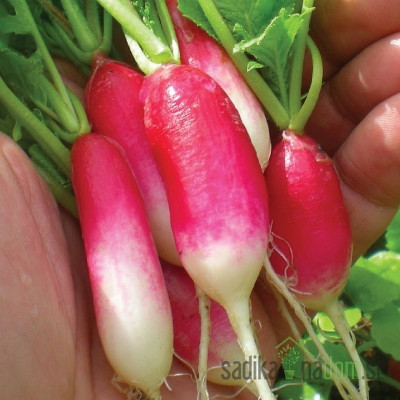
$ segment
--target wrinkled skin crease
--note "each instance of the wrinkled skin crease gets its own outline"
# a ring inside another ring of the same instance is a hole
[[[110,383],[112,372],[101,349],[95,326],[80,231],[77,222],[56,206],[48,190],[23,153],[6,137],[0,135],[0,332],[0,383],[3,398],[42,400],[52,399],[67,400],[115,400],[124,398]],[[387,0],[377,7],[362,0],[334,0],[330,1],[316,0],[317,9],[312,24],[312,34],[320,47],[325,64],[326,82],[317,106],[307,126],[307,133],[317,139],[333,158],[342,184],[345,203],[349,212],[354,242],[354,259],[360,256],[382,233],[398,208],[400,197],[398,178],[400,171],[400,136],[397,131],[400,123],[400,82],[398,67],[400,60],[400,11],[397,0]],[[163,390],[163,399],[194,399],[196,394],[195,384],[181,364],[176,363],[168,381],[173,391]],[[275,336],[265,338],[277,344],[290,335],[269,289],[261,280],[257,287],[273,325]],[[64,73],[79,91],[84,82],[75,72],[65,67]],[[233,391],[210,385],[210,396]],[[233,398],[242,399],[255,398],[243,393]]]

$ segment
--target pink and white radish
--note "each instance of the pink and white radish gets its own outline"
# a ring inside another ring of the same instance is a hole
[[[93,70],[85,89],[85,106],[92,128],[96,132],[112,138],[121,145],[132,167],[142,194],[158,252],[163,259],[175,264],[180,263],[170,225],[169,210],[165,190],[145,133],[143,118],[143,105],[139,100],[139,95],[143,82],[144,76],[129,65],[98,56],[94,64]]]
[[[347,212],[344,205],[339,181],[331,159],[321,150],[313,139],[305,135],[298,135],[289,131],[285,131],[279,143],[274,147],[271,157],[271,162],[264,174],[269,192],[270,210],[272,225],[272,249],[270,260],[276,272],[286,280],[290,288],[307,308],[319,311],[326,308],[336,299],[346,283],[351,263],[352,251],[352,237]]]
[[[225,91],[237,109],[244,125],[256,150],[261,167],[265,170],[270,154],[271,148],[268,123],[264,111],[257,98],[244,79],[222,46],[218,43],[204,31],[190,20],[184,17],[178,9],[177,0],[167,0],[166,2],[171,18],[173,22],[179,46],[181,63],[191,65],[202,70],[211,76]]]
[[[160,388],[169,372],[173,356],[173,330],[171,309],[166,288],[140,191],[134,179],[130,166],[118,145],[110,139],[98,134],[90,133],[82,136],[74,143],[71,156],[72,168],[72,181],[77,201],[88,266],[98,330],[105,353],[119,380],[145,393],[149,399],[160,399]]]
[[[258,351],[250,323],[249,297],[261,269],[268,245],[269,232],[268,199],[266,187],[256,153],[237,111],[222,88],[207,74],[191,66],[170,65],[161,68],[146,78],[143,86],[144,116],[146,131],[165,185],[170,209],[171,223],[176,245],[183,265],[193,280],[207,295],[225,308],[246,358],[250,356],[258,357]],[[273,395],[264,376],[262,379],[254,379],[262,399],[272,399]]]
[[[265,178],[269,193],[272,238],[270,256],[266,263],[267,268],[271,266],[290,292],[301,305],[315,311],[323,311],[329,315],[355,363],[360,381],[360,394],[363,399],[367,398],[366,380],[365,371],[355,348],[354,338],[339,306],[338,299],[346,283],[352,260],[352,236],[348,216],[343,201],[339,180],[332,161],[311,137],[286,130],[282,135],[281,139],[273,148],[269,164],[265,172]],[[269,278],[274,277],[271,268],[268,273]],[[353,397],[360,396],[352,391]]]

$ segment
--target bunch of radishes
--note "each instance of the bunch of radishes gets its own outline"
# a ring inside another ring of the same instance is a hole
[[[172,359],[172,321],[169,303],[161,277],[162,272],[157,256],[156,246],[161,249],[159,256],[172,262],[180,261],[197,285],[210,297],[226,309],[246,356],[258,355],[250,324],[249,297],[262,267],[268,244],[269,226],[267,191],[255,150],[235,108],[225,93],[213,79],[198,69],[190,66],[166,66],[144,79],[129,67],[102,59],[97,66],[87,87],[86,100],[89,118],[93,125],[93,132],[82,137],[75,142],[72,152],[72,180],[77,199],[93,289],[100,334],[108,358],[121,378],[137,386],[152,397],[167,375]],[[263,398],[271,398],[266,379],[257,379]],[[117,89],[129,93],[129,99],[119,94],[119,101],[110,101]],[[129,363],[135,364],[146,377],[144,384],[134,368],[129,369]],[[154,373],[145,372],[141,369],[144,364]],[[134,356],[139,348],[143,358]],[[139,86],[134,90],[129,90],[136,82]],[[154,379],[151,386],[146,380]],[[148,348],[157,352],[153,356]]]
[[[343,204],[339,182],[332,162],[311,138],[301,132],[285,129],[270,154],[268,128],[263,110],[223,50],[215,41],[177,14],[176,5],[172,0],[169,5],[177,29],[183,65],[163,65],[147,76],[128,65],[100,56],[96,58],[86,89],[85,104],[92,131],[82,136],[74,143],[72,151],[72,181],[78,205],[92,288],[98,328],[105,352],[120,381],[138,389],[152,399],[160,399],[160,388],[169,374],[174,353],[191,364],[199,363],[205,350],[199,344],[206,336],[206,359],[223,361],[227,357],[238,357],[237,339],[244,358],[258,357],[259,351],[251,322],[250,296],[264,266],[269,280],[288,301],[308,329],[309,325],[304,308],[327,312],[333,319],[355,361],[357,357],[349,328],[342,324],[338,298],[344,286],[351,263],[352,241],[348,218]],[[199,332],[199,323],[185,331],[184,317],[185,295],[194,301],[196,289],[223,310],[216,319],[212,312],[210,332]],[[249,387],[263,400],[274,398],[266,370],[265,376],[251,377],[254,385]],[[367,386],[360,384],[360,393],[347,382],[337,382],[343,397],[367,399]],[[230,342],[227,351],[218,353],[212,327],[218,323],[225,328],[223,336]],[[235,102],[233,93],[246,100],[244,106]],[[361,362],[358,370],[361,383],[365,378]],[[167,283],[175,289],[168,296]],[[219,68],[221,58],[227,68]]]

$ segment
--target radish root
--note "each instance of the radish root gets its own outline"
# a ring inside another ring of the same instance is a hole
[[[303,324],[318,351],[321,358],[326,364],[332,370],[330,376],[340,383],[347,391],[349,396],[345,395],[344,399],[359,400],[364,400],[361,396],[357,389],[351,382],[334,364],[332,364],[329,356],[322,344],[317,337],[311,323],[310,318],[303,307],[296,299],[281,279],[276,274],[271,265],[267,254],[265,258],[264,265],[267,279],[286,300],[293,309],[296,315]],[[295,324],[291,324],[292,327]]]
[[[365,370],[359,354],[356,348],[356,340],[352,331],[345,317],[342,309],[338,301],[336,301],[326,307],[325,312],[329,317],[333,323],[336,331],[342,340],[355,366],[357,373],[360,393],[363,400],[368,400],[369,396],[368,386],[368,382]]]
[[[150,400],[145,394],[138,389],[131,386],[121,381],[119,377],[115,374],[112,379],[111,382],[114,387],[121,393],[126,396],[126,400]]]
[[[301,340],[301,336],[296,324],[295,323],[281,294],[273,286],[272,290],[275,297],[278,303],[279,310],[284,318],[288,324],[293,335],[295,340],[298,342]],[[331,377],[337,388],[340,394],[344,400],[348,400],[350,399],[348,394],[345,390],[341,381],[337,380],[334,376],[331,375],[331,371],[327,368],[325,364],[321,364],[321,367],[326,375]],[[307,351],[303,347],[299,350],[301,350],[307,361],[314,364],[319,361],[314,357]]]
[[[231,309],[227,308],[228,315],[233,328],[237,336],[240,347],[241,346],[245,359],[250,359],[253,357],[260,357],[253,330],[251,323],[250,312],[250,302],[241,302],[236,303]],[[257,387],[259,398],[262,400],[275,400],[275,397],[271,389],[270,384],[267,378],[268,370],[267,372],[263,371],[259,376],[252,376],[252,380]],[[259,373],[261,371],[254,371]]]
[[[196,294],[199,301],[199,310],[201,323],[200,332],[199,357],[198,364],[198,376],[197,380],[198,400],[209,400],[209,396],[207,386],[208,358],[208,353],[210,338],[210,300],[208,296],[196,285]]]

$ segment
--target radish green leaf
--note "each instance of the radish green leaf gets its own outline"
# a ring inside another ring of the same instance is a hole
[[[349,296],[354,304],[359,307],[365,312],[370,312],[381,308],[392,302],[400,299],[400,255],[389,251],[382,251],[368,258],[362,258],[358,260],[351,270],[346,288],[346,292]]]

